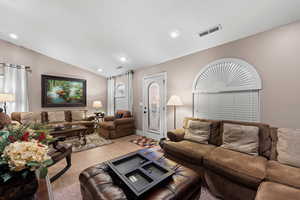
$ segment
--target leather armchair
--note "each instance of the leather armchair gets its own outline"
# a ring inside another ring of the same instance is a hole
[[[107,139],[113,139],[134,134],[135,130],[134,119],[129,111],[119,110],[116,114],[115,116],[108,116],[104,117],[104,121],[99,123],[99,135]]]

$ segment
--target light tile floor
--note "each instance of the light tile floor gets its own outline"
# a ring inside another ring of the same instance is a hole
[[[57,192],[61,193],[64,188],[68,188],[69,186],[74,184],[79,183],[79,174],[85,169],[91,166],[111,159],[140,149],[142,148],[128,141],[137,137],[137,136],[133,135],[131,136],[124,137],[117,139],[113,140],[113,143],[96,148],[72,154],[72,165],[70,169],[62,176],[53,183],[52,184],[52,189],[55,197]],[[61,169],[66,165],[65,160],[63,160],[53,166],[49,170],[49,175],[50,177]]]

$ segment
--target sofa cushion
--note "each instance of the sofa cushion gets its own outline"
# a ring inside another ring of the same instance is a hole
[[[269,181],[276,182],[294,187],[299,188],[300,190],[300,168],[298,168],[282,164],[276,161],[269,161],[267,165],[267,174],[266,179]]]
[[[197,164],[202,165],[204,156],[215,148],[216,148],[214,145],[204,144],[197,143],[185,140],[179,142],[165,141],[163,147],[164,151],[171,155],[193,164]]]
[[[39,112],[21,112],[20,115],[20,121],[22,124],[35,123],[41,123],[41,113]]]
[[[75,110],[73,111],[73,110],[71,111],[72,121],[81,121],[85,119],[86,119],[86,111],[84,110]]]
[[[277,158],[280,163],[291,165],[291,166],[300,167],[300,145],[299,147],[300,139],[300,129],[293,129],[279,128],[278,131],[278,135],[277,150],[278,156]]]
[[[206,156],[204,158],[204,166],[217,173],[224,176],[233,181],[238,182],[252,188],[257,188],[260,183],[265,177],[266,171],[267,159],[263,157],[259,156],[253,156],[246,154],[234,151],[220,147],[217,147]]]
[[[221,127],[220,125],[221,133],[223,133],[223,125],[224,123],[237,124],[245,126],[255,126],[259,128],[259,155],[262,156],[263,156],[269,159],[271,155],[271,149],[272,143],[270,133],[270,126],[267,124],[252,122],[233,121],[227,120],[223,120],[222,123]]]
[[[185,128],[185,132],[184,139],[187,140],[194,142],[206,144],[208,144],[208,142],[210,134],[210,129],[211,123],[209,122],[203,122],[195,120],[190,120],[186,129]]]
[[[223,132],[223,144],[221,147],[245,153],[252,155],[258,155],[259,139],[259,128],[255,126],[245,126],[236,124],[224,123]]]
[[[222,138],[220,130],[221,122],[221,121],[214,120],[202,119],[198,118],[186,117],[184,120],[183,124],[183,128],[185,128],[186,129],[190,120],[195,120],[203,122],[207,122],[211,123],[210,129],[210,133],[209,142],[207,143],[212,144],[218,146],[222,144]]]
[[[48,112],[48,121],[49,123],[64,122],[65,120],[65,112],[63,111],[50,111],[52,112]]]
[[[280,184],[271,182],[263,182],[259,187],[255,200],[300,200],[300,190],[296,189],[295,188]]]

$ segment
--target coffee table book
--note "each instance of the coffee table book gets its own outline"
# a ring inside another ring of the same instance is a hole
[[[134,194],[137,197],[139,197],[154,187],[159,185],[165,181],[172,176],[175,172],[155,160],[148,158],[140,152],[134,152],[118,158],[111,160],[107,162],[108,165],[111,169],[121,180]]]

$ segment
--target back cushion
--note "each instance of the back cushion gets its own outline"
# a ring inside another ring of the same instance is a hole
[[[86,111],[84,110],[74,110],[76,111],[71,111],[72,115],[71,113],[72,117],[72,121],[81,121],[86,119]]]
[[[41,113],[39,112],[21,112],[20,115],[20,121],[22,124],[35,123],[41,123],[42,119],[41,121]]]
[[[208,144],[208,142],[210,135],[210,129],[211,123],[209,122],[202,122],[198,120],[189,120],[187,127],[185,130],[185,132],[184,139],[195,142],[200,143]]]
[[[65,120],[65,112],[63,111],[51,111],[49,112],[48,113],[48,122],[51,123],[60,122],[64,122]]]
[[[245,153],[252,155],[258,155],[259,145],[259,128],[255,126],[245,126],[241,125],[224,123],[223,132],[223,144],[221,147]]]
[[[271,155],[272,142],[270,134],[270,126],[267,124],[256,122],[245,122],[239,121],[223,120],[222,123],[223,124],[227,123],[232,124],[247,126],[253,126],[258,127],[259,131],[259,155],[262,156],[267,157],[265,158],[270,159]],[[221,125],[221,133],[225,132],[223,130],[224,125]],[[223,139],[223,136],[222,137]]]
[[[202,122],[206,122],[210,123],[210,135],[208,143],[211,144],[219,146],[222,144],[222,138],[220,130],[221,122],[222,121],[212,120],[196,118],[188,117],[184,119],[183,128],[187,129],[189,121],[194,120]]]
[[[278,155],[277,160],[281,163],[297,167],[300,167],[300,145],[299,147],[300,141],[300,129],[293,129],[279,128],[278,131],[277,151]]]

